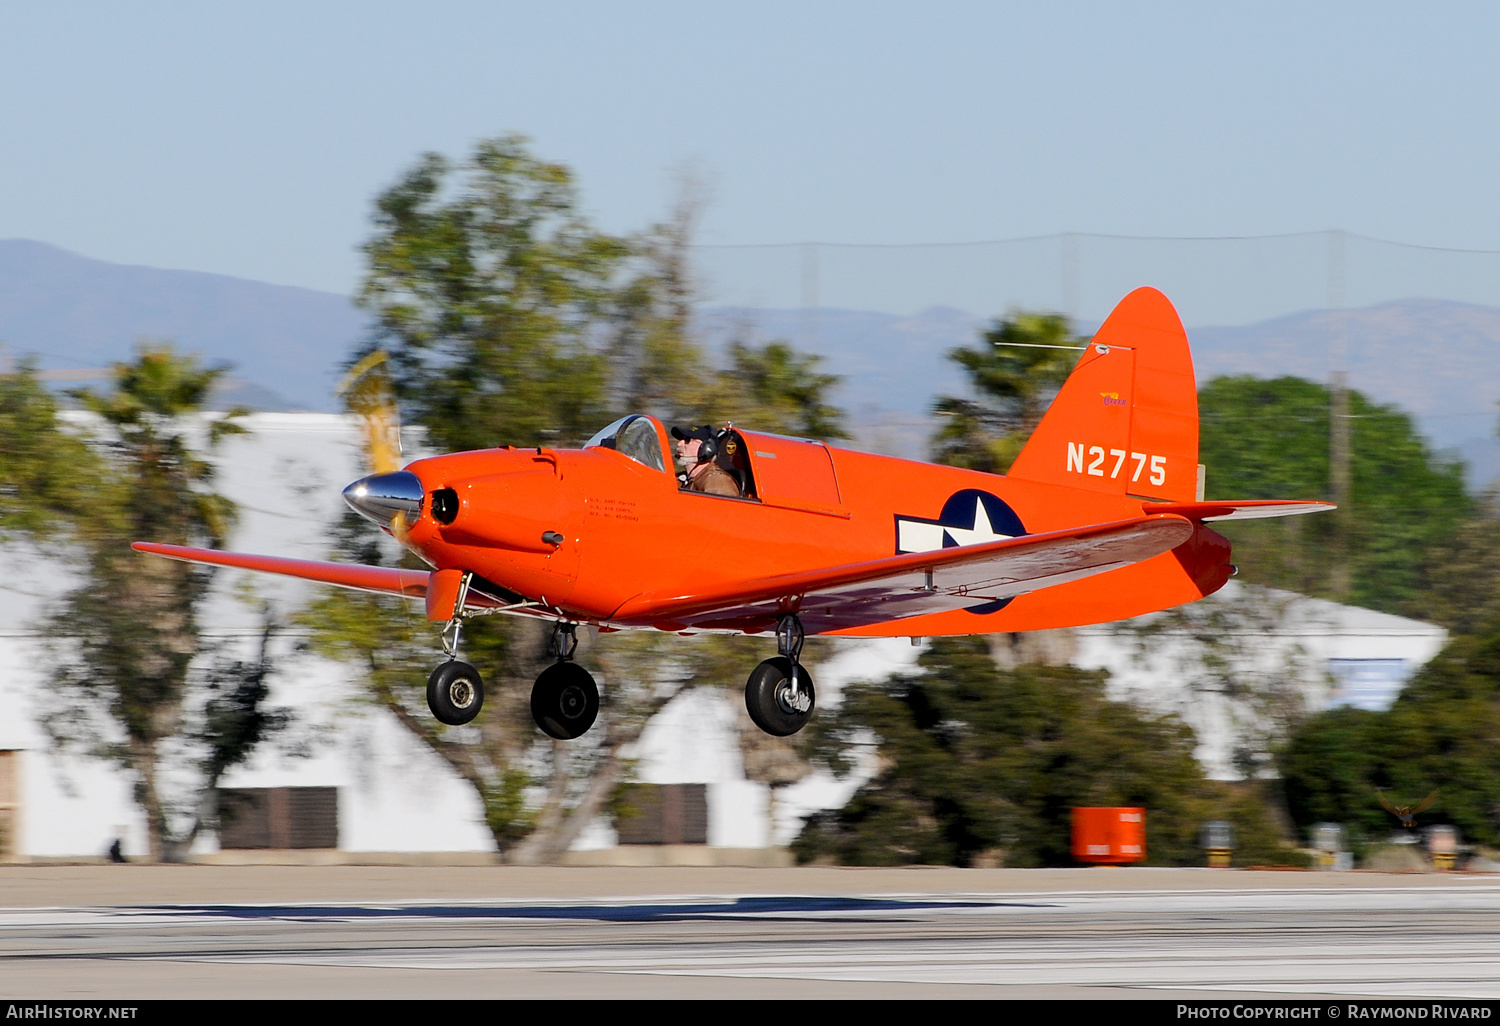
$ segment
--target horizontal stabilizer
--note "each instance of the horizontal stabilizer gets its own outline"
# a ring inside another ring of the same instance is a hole
[[[1177,515],[1192,521],[1226,521],[1284,517],[1333,510],[1337,506],[1327,502],[1303,500],[1219,500],[1192,502],[1143,503],[1143,510],[1148,513]]]

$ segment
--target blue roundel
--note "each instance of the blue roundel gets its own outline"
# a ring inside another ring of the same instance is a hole
[[[939,519],[945,525],[968,518],[976,519],[976,501],[983,510],[993,532],[998,535],[1020,536],[1027,533],[1019,517],[1007,503],[990,493],[973,489],[967,489],[954,494],[945,504]],[[967,607],[964,611],[977,615],[984,615],[996,612],[1008,605],[1014,599],[1006,598]],[[959,543],[951,540],[951,535],[945,541],[945,547]]]
[[[1009,505],[993,494],[975,489],[966,489],[953,494],[944,505],[938,520],[944,526],[983,532],[986,520],[991,533],[1017,538],[1027,533],[1019,517]],[[955,535],[945,532],[944,548],[966,543],[956,540]]]
[[[965,489],[955,493],[945,502],[938,519],[900,515],[895,516],[897,553],[933,551],[949,547],[976,544],[1020,536],[1027,533],[1020,519],[1008,504],[993,494],[975,489]]]
[[[1019,517],[1009,505],[991,493],[976,489],[963,489],[949,497],[936,520],[898,515],[896,519],[897,537],[896,552],[933,551],[942,548],[973,544],[1025,535],[1027,531]],[[970,612],[981,615],[998,611],[1012,600],[1007,598],[978,604],[966,609]]]

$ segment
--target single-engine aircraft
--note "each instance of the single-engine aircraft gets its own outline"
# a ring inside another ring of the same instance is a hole
[[[342,492],[349,505],[425,560],[431,571],[318,562],[137,542],[140,551],[188,561],[254,570],[422,600],[448,657],[427,681],[432,715],[450,726],[470,722],[483,706],[481,674],[457,658],[461,627],[469,617],[498,612],[550,620],[555,661],[536,680],[530,702],[538,727],[556,739],[577,738],[594,723],[600,701],[593,677],[573,660],[577,628],[775,634],[778,654],[755,667],[746,684],[746,704],[753,721],[770,735],[789,736],[805,726],[815,706],[814,681],[799,659],[805,635],[926,637],[1051,629],[1117,620],[1190,602],[1217,591],[1234,572],[1229,542],[1206,525],[1221,520],[1284,516],[1333,509],[1318,501],[1204,501],[1204,468],[1199,465],[1197,393],[1187,337],[1174,308],[1159,291],[1143,287],[1126,296],[1093,338],[1011,469],[1002,476],[863,453],[735,426],[672,432],[693,440],[692,480],[710,460],[717,487],[701,489],[673,475],[668,428],[651,416],[629,415],[605,427],[578,450],[503,447],[418,459],[399,471],[366,476]]]

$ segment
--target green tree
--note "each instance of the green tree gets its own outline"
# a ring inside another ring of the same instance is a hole
[[[1473,511],[1451,535],[1440,537],[1424,554],[1424,587],[1419,614],[1422,619],[1442,625],[1459,636],[1491,634],[1500,623],[1500,496],[1491,491],[1475,498]]]
[[[939,396],[933,410],[942,421],[931,445],[933,458],[940,463],[993,473],[1006,473],[1075,364],[1082,341],[1074,337],[1065,318],[1056,314],[1018,313],[996,321],[981,336],[976,346],[951,349],[946,356],[965,370],[974,398]]]
[[[1311,719],[1293,735],[1279,761],[1291,815],[1302,828],[1323,820],[1346,824],[1356,842],[1385,837],[1401,828],[1379,802],[1377,788],[1402,804],[1414,803],[1435,789],[1442,790],[1437,804],[1419,821],[1454,823],[1469,841],[1500,847],[1500,700],[1500,632],[1485,636],[1457,638],[1407,684],[1390,709],[1381,713],[1339,707]]]
[[[192,810],[175,807],[161,776],[168,746],[180,738],[194,714],[203,719],[190,738],[205,750],[199,765],[211,784],[286,719],[279,714],[256,714],[264,693],[252,680],[247,691],[228,682],[254,676],[263,684],[269,663],[218,665],[207,673],[206,706],[199,715],[189,708],[192,662],[201,652],[196,611],[213,573],[201,566],[140,555],[129,548],[138,539],[185,545],[222,545],[236,513],[231,502],[212,490],[214,467],[195,446],[194,435],[200,431],[210,449],[225,435],[242,431],[237,412],[205,419],[200,416],[211,386],[222,371],[205,369],[163,346],[142,348],[135,361],[114,366],[114,389],[108,393],[78,392],[77,397],[101,425],[94,444],[101,458],[86,504],[68,527],[82,565],[82,583],[66,596],[46,630],[58,643],[58,663],[50,682],[51,711],[44,721],[56,742],[117,762],[133,775],[135,798],[146,814],[152,857],[179,857],[200,825],[196,816],[186,833],[176,828],[174,812]]]
[[[277,628],[270,608],[262,608],[263,629],[258,653],[255,659],[237,659],[219,655],[194,678],[202,698],[191,723],[181,734],[195,751],[198,775],[197,797],[189,827],[173,839],[167,850],[173,858],[186,854],[201,830],[219,827],[221,820],[217,789],[228,771],[246,762],[262,743],[272,739],[292,725],[293,713],[286,707],[269,707],[270,681],[276,669],[270,652]],[[306,747],[299,745],[283,748],[288,754],[307,755]]]
[[[0,536],[45,539],[67,534],[71,527],[90,513],[102,470],[101,462],[80,433],[66,429],[59,421],[57,402],[36,376],[34,365],[27,362],[14,373],[0,375]]]
[[[829,403],[829,393],[838,385],[838,376],[820,372],[822,357],[799,353],[786,342],[773,341],[758,347],[737,342],[729,345],[729,365],[718,373],[712,413],[717,421],[730,421],[749,428],[823,440],[849,438],[843,424],[843,411]]]
[[[579,212],[571,171],[533,156],[519,135],[481,141],[470,159],[457,168],[440,155],[429,154],[376,202],[375,234],[365,246],[368,268],[359,301],[379,318],[376,343],[388,349],[391,384],[400,406],[439,450],[474,449],[500,445],[575,445],[613,417],[616,403],[654,402],[659,373],[675,364],[671,354],[687,320],[674,287],[685,286],[684,254],[692,210],[640,242],[635,264],[631,241],[598,232]],[[365,691],[476,789],[498,850],[509,853],[544,820],[555,821],[547,804],[528,800],[528,789],[548,778],[533,772],[535,737],[526,696],[543,657],[541,636],[526,623],[479,621],[464,630],[464,654],[490,681],[484,715],[469,728],[446,728],[427,715],[423,686],[434,659],[433,627],[398,600],[329,591],[305,613],[320,652],[364,667]],[[335,539],[335,556],[369,563],[394,562],[362,522],[346,514]]]
[[[1462,526],[1472,517],[1474,506],[1464,489],[1461,464],[1433,452],[1404,413],[1353,391],[1349,396],[1352,421],[1351,509],[1341,511],[1342,520],[1323,515],[1215,525],[1233,542],[1242,576],[1252,582],[1330,598],[1332,559],[1348,560],[1349,600],[1359,605],[1403,615],[1424,616],[1432,583]],[[1322,385],[1295,378],[1263,379],[1238,377],[1214,379],[1200,391],[1200,459],[1207,467],[1207,498],[1326,498],[1329,488],[1329,391]],[[1347,535],[1343,548],[1334,543],[1340,529]]]
[[[518,136],[483,142],[457,175],[445,159],[430,155],[379,200],[362,303],[377,314],[395,399],[438,449],[474,448],[500,444],[575,445],[620,413],[648,411],[672,423],[734,420],[747,427],[842,438],[841,413],[826,400],[837,379],[784,343],[732,347],[726,368],[715,368],[692,333],[693,285],[689,255],[699,200],[687,189],[666,222],[627,240],[598,233],[577,211],[571,172],[533,157]],[[602,691],[600,718],[584,739],[555,744],[537,731],[528,712],[531,683],[545,663],[546,624],[502,617],[472,621],[463,630],[463,658],[477,666],[487,681],[485,710],[465,728],[444,728],[426,712],[424,684],[437,655],[435,629],[401,601],[331,590],[304,613],[319,652],[361,667],[366,698],[386,709],[476,790],[497,849],[513,862],[548,862],[565,850],[630,775],[626,751],[652,714],[684,688],[718,683],[725,666],[746,667],[754,660],[726,661],[735,640],[611,634],[585,642]],[[376,564],[414,559],[382,545],[366,524],[347,515],[335,532],[335,557]],[[370,417],[385,401],[353,387],[344,393],[352,411]],[[768,774],[784,783],[785,765]]]
[[[968,866],[982,857],[1014,866],[1071,865],[1071,809],[1076,806],[1144,806],[1148,811],[1148,861],[1157,865],[1201,862],[1196,833],[1205,819],[1226,817],[1221,792],[1204,779],[1193,757],[1193,732],[1174,717],[1150,717],[1128,704],[1106,699],[1104,674],[1067,667],[1024,666],[1008,671],[997,668],[982,638],[940,638],[919,659],[920,673],[845,688],[841,706],[818,725],[815,754],[836,769],[847,769],[859,747],[872,744],[881,770],[840,810],[811,818],[793,847],[802,861],[825,859],[854,864],[942,863]]]
[[[365,246],[368,268],[358,301],[378,318],[378,342],[390,351],[397,397],[436,446],[449,451],[502,445],[576,444],[605,422],[607,367],[593,337],[618,302],[618,274],[629,253],[629,242],[597,231],[580,215],[570,170],[532,157],[520,136],[481,141],[472,157],[457,170],[444,158],[432,153],[376,201],[376,234]]]
[[[712,418],[714,373],[691,332],[695,290],[691,264],[691,246],[702,203],[701,194],[692,182],[686,180],[669,219],[633,239],[631,271],[613,306],[606,351],[611,381],[611,414],[645,413],[671,423]]]
[[[696,300],[690,249],[701,201],[691,182],[687,182],[669,220],[632,239],[631,275],[617,296],[607,349],[614,400],[612,415],[648,412],[668,423],[732,422],[752,429],[822,439],[848,439],[843,412],[829,400],[840,378],[821,371],[822,357],[801,353],[782,339],[754,345],[740,339],[729,343],[725,365],[715,369],[693,331],[693,307]]]
[[[624,412],[650,412],[667,419],[712,419],[830,438],[845,438],[839,411],[826,400],[837,378],[818,372],[819,358],[798,353],[785,343],[731,347],[726,368],[713,370],[690,331],[694,292],[688,253],[701,201],[687,188],[667,221],[631,239],[599,232],[580,214],[571,170],[532,156],[524,138],[514,135],[480,142],[471,158],[456,169],[445,157],[430,153],[376,202],[375,233],[365,246],[368,268],[358,301],[377,318],[376,338],[350,364],[378,345],[389,350],[396,399],[437,448],[456,451],[496,445],[575,445]]]

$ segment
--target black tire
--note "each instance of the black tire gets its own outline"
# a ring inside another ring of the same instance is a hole
[[[474,719],[482,708],[484,697],[482,677],[472,665],[458,661],[449,661],[436,668],[430,676],[427,687],[427,699],[430,710],[436,719],[445,724],[455,726],[466,724]]]
[[[539,728],[555,739],[572,740],[587,732],[595,721],[599,708],[599,694],[595,681],[585,669],[573,662],[558,662],[544,670],[535,682],[531,697],[531,707],[534,719]]]
[[[815,704],[815,690],[812,677],[805,666],[796,666],[800,695],[806,707],[799,709],[791,703],[791,677],[794,666],[788,658],[779,656],[763,661],[752,672],[746,684],[746,708],[753,722],[767,734],[779,737],[791,736],[803,728],[811,717]]]

